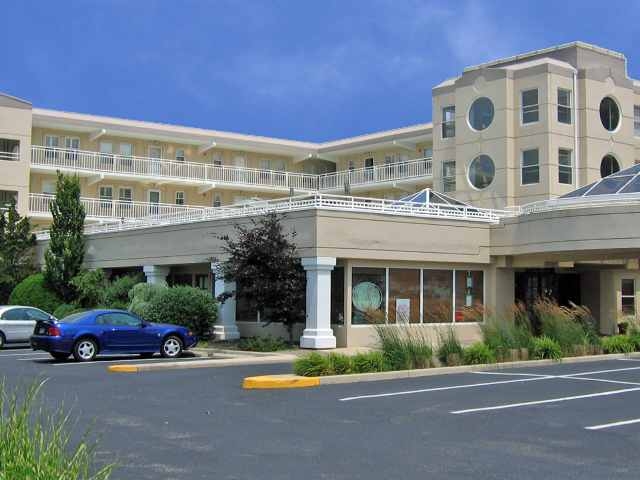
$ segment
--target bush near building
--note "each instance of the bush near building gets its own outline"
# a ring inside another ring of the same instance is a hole
[[[12,292],[9,299],[9,304],[14,305],[32,306],[40,309],[48,313],[54,312],[60,305],[64,303],[62,299],[54,291],[50,290],[46,283],[42,273],[37,273],[26,278],[17,285]]]
[[[15,202],[11,202],[6,210],[0,210],[0,304],[6,303],[11,293],[18,283],[35,271],[33,253],[33,248],[37,242],[35,236],[31,231],[31,226],[28,217],[21,217],[17,211]]]
[[[273,336],[269,334],[268,335],[242,338],[238,343],[238,348],[245,351],[264,352],[269,352],[285,350],[290,348],[290,345],[281,338]]]

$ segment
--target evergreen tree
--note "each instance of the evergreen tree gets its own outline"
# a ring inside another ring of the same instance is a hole
[[[67,302],[72,301],[74,297],[75,289],[71,281],[80,271],[84,259],[85,245],[83,234],[84,229],[85,211],[80,201],[80,184],[78,176],[66,176],[58,172],[55,198],[50,205],[50,209],[53,219],[50,229],[50,238],[48,249],[45,254],[45,265],[44,276],[48,287],[55,291]]]
[[[15,202],[11,202],[5,211],[0,211],[0,304],[5,304],[15,286],[35,270],[33,262],[33,248],[36,242],[35,236],[31,231],[31,226],[28,217],[21,217],[17,211]]]
[[[279,321],[284,324],[292,342],[292,331],[294,323],[304,321],[305,317],[306,276],[294,245],[295,232],[285,234],[277,214],[271,213],[262,217],[259,221],[253,220],[251,229],[240,225],[235,226],[236,240],[226,236],[218,237],[226,244],[222,247],[229,258],[221,264],[219,273],[226,281],[235,282],[243,300],[248,302],[252,309],[259,312],[261,320],[268,324]],[[224,294],[217,299],[224,301],[229,295]]]

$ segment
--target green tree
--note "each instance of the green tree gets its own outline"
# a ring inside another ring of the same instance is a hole
[[[80,184],[78,176],[66,176],[58,172],[55,198],[50,205],[50,209],[53,219],[50,229],[50,239],[48,249],[45,254],[45,265],[44,274],[47,285],[58,293],[67,302],[72,301],[76,290],[70,281],[80,272],[84,257],[85,245],[83,234],[84,229],[85,211],[80,201]]]
[[[218,274],[227,281],[235,282],[242,298],[250,304],[252,308],[260,312],[260,318],[268,324],[275,322],[282,322],[287,329],[290,341],[293,340],[293,324],[304,321],[305,315],[305,300],[306,276],[299,259],[294,241],[296,232],[285,233],[277,213],[270,213],[257,220],[252,220],[251,228],[236,224],[236,238],[233,239],[227,235],[219,237],[224,243],[223,249],[229,258],[221,264]],[[229,295],[223,294],[217,299],[223,303]]]
[[[6,303],[14,287],[35,270],[33,260],[33,248],[36,242],[35,236],[31,231],[31,226],[28,217],[21,217],[17,211],[15,202],[11,202],[5,211],[0,211],[0,304]]]

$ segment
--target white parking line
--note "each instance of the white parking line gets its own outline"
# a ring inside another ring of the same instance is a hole
[[[507,409],[521,407],[539,405],[552,403],[556,403],[574,400],[591,398],[616,395],[629,392],[640,391],[640,387],[633,388],[617,390],[588,394],[564,397],[558,397],[549,399],[500,405],[452,411],[449,413],[456,414],[461,414],[481,412]]]
[[[586,430],[598,430],[627,425],[638,423],[640,423],[640,418],[636,419],[628,420],[614,422],[606,424],[603,424],[585,427]]]
[[[488,375],[495,375],[514,376],[518,376],[539,377],[549,377],[549,375],[537,374],[525,373],[505,372],[483,371],[473,371],[469,373]]]
[[[533,381],[544,380],[550,378],[555,378],[552,376],[545,376],[543,377],[539,377],[518,379],[501,381],[471,384],[442,387],[429,388],[425,389],[414,390],[375,394],[357,396],[341,398],[338,401],[348,401],[364,399],[376,398],[406,395],[421,393],[470,388],[503,384],[518,383]]]

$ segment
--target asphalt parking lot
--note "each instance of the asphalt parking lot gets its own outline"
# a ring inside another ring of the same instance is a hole
[[[95,420],[94,431],[100,434],[100,459],[115,459],[121,464],[113,478],[134,479],[301,479],[531,479],[536,478],[591,479],[637,479],[640,459],[640,361],[628,359],[471,373],[293,390],[245,391],[239,386],[245,375],[290,372],[290,365],[263,365],[123,374],[108,373],[105,365],[123,358],[86,364],[52,362],[45,355],[20,349],[0,350],[0,373],[11,384],[24,383],[36,378],[48,378],[44,391],[47,404],[72,407],[82,427]]]

